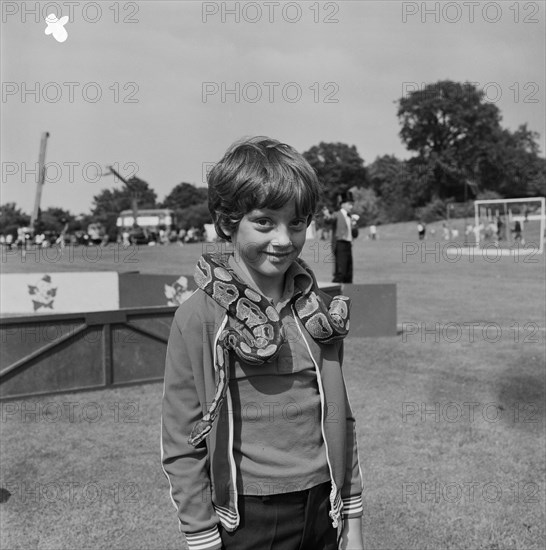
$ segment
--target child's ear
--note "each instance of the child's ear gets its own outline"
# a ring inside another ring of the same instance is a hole
[[[230,236],[231,237],[232,232],[227,226],[222,223],[219,223],[219,225],[221,229],[225,234],[226,236]]]
[[[223,233],[228,237],[229,237],[230,242],[231,240],[233,231],[224,224],[220,222],[218,222],[218,224]]]

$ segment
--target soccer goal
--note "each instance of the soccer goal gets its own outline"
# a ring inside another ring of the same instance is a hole
[[[545,213],[545,197],[531,198],[475,200],[475,224],[469,233],[466,244],[476,250],[491,251],[493,250],[502,255],[531,254],[543,253],[544,249]]]

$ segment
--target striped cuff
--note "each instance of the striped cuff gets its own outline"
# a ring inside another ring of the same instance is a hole
[[[196,533],[185,533],[187,544],[189,550],[221,550],[222,546],[221,539],[218,528],[215,524],[213,528]]]
[[[239,524],[239,518],[236,512],[234,512],[228,508],[215,505],[213,505],[216,513],[220,520],[221,524],[226,530],[230,532],[235,530]]]
[[[343,511],[342,513],[343,517],[359,517],[363,515],[363,503],[361,494],[343,499]]]

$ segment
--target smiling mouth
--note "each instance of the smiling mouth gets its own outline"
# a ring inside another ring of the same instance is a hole
[[[267,255],[274,257],[282,258],[290,256],[292,253],[293,252],[278,253],[270,252],[266,252]]]

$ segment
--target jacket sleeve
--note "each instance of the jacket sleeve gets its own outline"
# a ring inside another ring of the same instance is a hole
[[[213,509],[210,496],[211,487],[208,466],[207,448],[204,444],[194,448],[187,441],[193,425],[203,416],[203,409],[201,404],[205,399],[205,395],[199,396],[195,382],[196,377],[202,377],[203,360],[203,325],[196,314],[191,315],[184,314],[183,306],[177,310],[171,329],[167,349],[161,422],[161,458],[163,470],[169,482],[171,499],[177,510],[180,530],[184,534],[190,550],[216,550],[221,548],[221,541],[218,529],[219,520]]]
[[[341,491],[341,495],[343,503],[343,518],[353,518],[363,516],[362,485],[362,476],[358,452],[358,445],[356,431],[356,423],[349,400],[345,383],[344,388],[346,416],[346,464],[344,484]],[[343,361],[344,346],[342,342],[339,354],[341,365]]]

